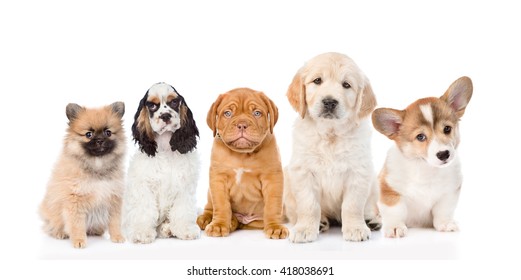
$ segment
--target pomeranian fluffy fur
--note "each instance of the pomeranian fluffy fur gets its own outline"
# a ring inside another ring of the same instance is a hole
[[[53,170],[44,199],[40,206],[40,213],[44,223],[44,231],[53,237],[60,239],[70,238],[74,248],[84,248],[87,243],[87,235],[103,235],[107,229],[113,242],[121,243],[125,241],[120,229],[120,217],[124,180],[123,162],[126,150],[126,139],[122,123],[125,108],[123,102],[116,102],[110,105],[97,109],[88,109],[72,103],[67,105],[66,112],[69,122],[64,141],[63,150]]]

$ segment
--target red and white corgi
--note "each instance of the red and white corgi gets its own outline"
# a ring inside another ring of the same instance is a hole
[[[438,231],[457,231],[458,227],[452,216],[457,204],[462,182],[462,177],[459,159],[457,155],[457,149],[460,139],[458,124],[472,95],[473,87],[470,77],[461,77],[450,85],[444,95],[439,98],[432,97],[420,99],[410,105],[404,110],[381,108],[374,111],[372,117],[374,127],[382,134],[395,141],[395,145],[388,151],[387,157],[379,176],[380,188],[380,199],[378,203],[383,223],[383,231],[386,237],[404,237],[407,233],[407,227],[433,227]]]

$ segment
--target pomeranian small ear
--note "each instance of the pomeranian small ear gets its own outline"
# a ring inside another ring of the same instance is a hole
[[[122,118],[125,112],[125,106],[124,102],[117,101],[119,102],[115,102],[110,105],[113,112],[119,116],[119,118]]]
[[[373,125],[375,129],[384,135],[391,139],[394,139],[398,132],[403,121],[403,116],[404,112],[398,110],[387,108],[380,108],[375,110],[372,114],[372,119]]]
[[[85,110],[86,109],[77,104],[73,103],[69,103],[66,107],[66,115],[70,122],[71,121],[72,121],[77,118],[77,117],[80,112]]]
[[[440,97],[440,99],[448,103],[450,107],[454,110],[459,118],[463,116],[465,109],[469,102],[472,96],[473,90],[473,85],[471,80],[469,77],[463,76],[458,79],[451,84],[443,96]]]

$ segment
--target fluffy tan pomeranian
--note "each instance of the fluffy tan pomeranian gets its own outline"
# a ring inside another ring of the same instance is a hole
[[[111,241],[121,243],[125,241],[121,231],[121,207],[124,184],[124,161],[126,150],[126,138],[122,123],[125,107],[123,102],[116,102],[110,105],[96,109],[86,108],[73,103],[66,105],[66,115],[69,120],[62,153],[55,166],[43,201],[40,206],[40,213],[44,223],[44,231],[53,237],[60,239],[70,238],[75,248],[82,248],[86,246],[87,235],[103,235],[107,227]]]

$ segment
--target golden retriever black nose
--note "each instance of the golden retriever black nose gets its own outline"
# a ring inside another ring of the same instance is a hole
[[[330,98],[325,98],[327,99],[323,99],[322,102],[324,106],[324,108],[328,111],[333,111],[336,107],[338,105],[338,101],[334,99]]]

